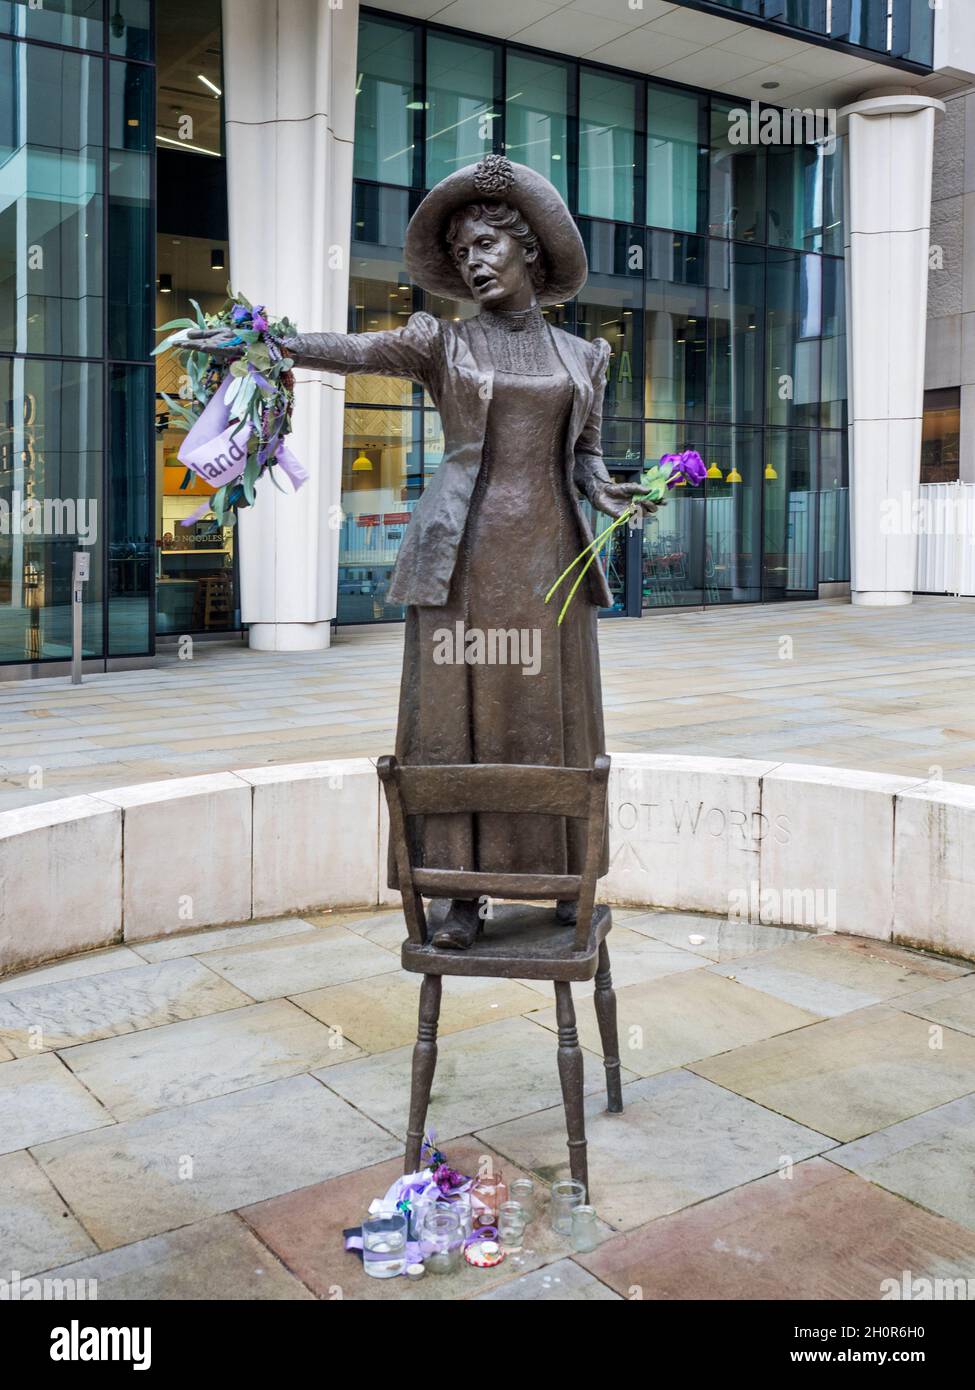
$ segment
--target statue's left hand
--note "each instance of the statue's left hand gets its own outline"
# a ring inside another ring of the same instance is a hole
[[[637,501],[638,495],[646,491],[645,485],[641,483],[615,483],[607,482],[592,491],[590,498],[592,506],[598,511],[615,518],[621,517],[628,508],[635,503],[640,521],[646,516],[656,511],[658,504],[651,501]]]

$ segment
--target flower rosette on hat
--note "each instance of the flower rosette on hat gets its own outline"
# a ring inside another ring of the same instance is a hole
[[[577,566],[585,561],[576,577],[559,613],[558,625],[562,624],[567,610],[587,571],[618,528],[639,518],[642,503],[661,504],[673,488],[679,486],[699,486],[705,480],[706,468],[700,454],[692,449],[678,454],[664,454],[658,462],[643,472],[640,481],[644,488],[619,517],[576,556],[554,583],[544,598],[545,604],[549,602],[559,587]]]
[[[273,470],[278,465],[297,491],[309,476],[287,446],[294,403],[293,361],[284,354],[279,341],[296,335],[296,328],[288,319],[272,320],[263,305],[254,305],[228,288],[229,300],[216,314],[205,314],[195,300],[190,301],[198,317],[173,319],[157,331],[175,330],[154,350],[154,356],[176,346],[184,374],[179,400],[162,393],[176,426],[187,431],[177,457],[188,468],[181,487],[187,488],[195,475],[215,489],[212,496],[180,524],[187,526],[211,509],[219,526],[233,525],[238,509],[255,504],[257,480],[266,473],[281,491]],[[181,337],[186,328],[229,333],[219,359],[202,349],[187,347]],[[228,368],[226,355],[233,354]]]

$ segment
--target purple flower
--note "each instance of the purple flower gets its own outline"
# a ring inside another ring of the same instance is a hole
[[[441,1162],[433,1172],[433,1180],[442,1193],[446,1194],[462,1186],[469,1181],[465,1176],[450,1168],[446,1162]]]
[[[706,475],[706,467],[699,453],[693,450],[686,450],[679,454],[664,454],[660,461],[661,466],[672,464],[670,475],[667,480],[667,487],[672,488],[683,482],[696,487],[703,482]]]
[[[259,310],[255,310],[252,316],[252,327],[256,330],[262,332],[268,330],[268,320]]]

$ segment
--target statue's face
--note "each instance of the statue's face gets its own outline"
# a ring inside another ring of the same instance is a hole
[[[526,251],[522,244],[503,229],[497,228],[485,221],[471,217],[465,217],[458,228],[452,251],[458,269],[476,304],[491,308],[503,307],[528,308],[534,298],[529,268],[538,253],[534,250]]]

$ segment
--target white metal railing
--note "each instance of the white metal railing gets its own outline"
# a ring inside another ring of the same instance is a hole
[[[975,596],[975,484],[957,482],[920,485],[916,529],[918,533],[916,591],[921,593]]]

